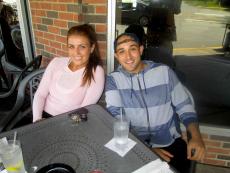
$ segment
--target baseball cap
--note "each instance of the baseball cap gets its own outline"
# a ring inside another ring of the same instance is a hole
[[[131,39],[133,41],[139,44],[140,44],[140,41],[137,36],[133,33],[126,33],[126,32],[121,34],[115,39],[114,44],[114,52],[119,44],[118,42],[119,38],[121,38],[123,36],[129,36]]]

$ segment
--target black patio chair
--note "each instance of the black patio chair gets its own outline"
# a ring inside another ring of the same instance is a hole
[[[35,92],[39,84],[45,69],[40,69],[36,70],[27,75],[22,81],[20,81],[17,93],[17,96],[16,101],[11,111],[0,112],[0,132],[7,131],[15,127],[22,119],[28,115],[32,115],[32,103],[34,95]],[[29,95],[30,103],[24,107],[26,98]],[[28,94],[27,90],[26,90],[29,85],[29,94]]]
[[[3,89],[3,87],[5,84],[6,89],[10,88],[9,87],[9,83],[7,79],[7,77],[4,70],[1,62],[2,60],[2,58],[4,55],[5,54],[4,45],[2,41],[2,39],[0,39],[0,86],[1,84],[0,89]],[[2,82],[4,82],[4,84],[3,84]]]
[[[13,94],[15,91],[21,79],[23,79],[26,75],[39,68],[41,63],[42,57],[42,55],[39,55],[34,58],[36,59],[34,59],[29,63],[27,65],[23,70],[19,71],[16,72],[14,76],[14,80],[12,85],[9,90],[10,91],[4,92],[0,92],[0,99],[6,98]]]

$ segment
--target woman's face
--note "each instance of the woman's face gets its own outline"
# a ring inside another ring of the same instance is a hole
[[[72,35],[68,37],[68,52],[71,64],[74,68],[74,70],[76,70],[86,66],[89,60],[89,57],[90,55],[93,51],[95,46],[94,45],[90,45],[90,43],[87,37],[83,35]]]

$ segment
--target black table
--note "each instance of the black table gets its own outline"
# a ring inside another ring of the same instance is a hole
[[[127,153],[124,157],[121,157],[116,153],[103,146],[113,137],[113,124],[114,120],[108,112],[98,105],[91,105],[86,107],[88,110],[88,121],[77,123],[72,120],[69,115],[77,110],[53,117],[48,119],[0,134],[0,138],[5,136],[10,139],[13,139],[13,135],[15,130],[17,131],[17,138],[21,141],[24,160],[26,169],[29,173],[33,172],[33,167],[38,167],[38,169],[46,165],[53,163],[64,163],[69,165],[75,169],[77,173],[87,173],[95,169],[99,169],[106,173],[129,173],[158,158],[143,144],[135,137],[129,133],[129,137],[137,142],[134,148]]]

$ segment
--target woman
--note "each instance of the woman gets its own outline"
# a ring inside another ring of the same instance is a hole
[[[98,101],[103,91],[104,85],[104,71],[102,67],[102,61],[100,57],[98,45],[95,31],[91,26],[87,24],[82,24],[84,25],[75,26],[69,29],[67,36],[67,41],[68,53],[69,57],[54,58],[50,63],[47,68],[39,85],[38,89],[35,94],[33,104],[33,122],[37,121],[42,119],[42,114],[47,114],[53,116],[76,109],[87,105],[94,104]]]

